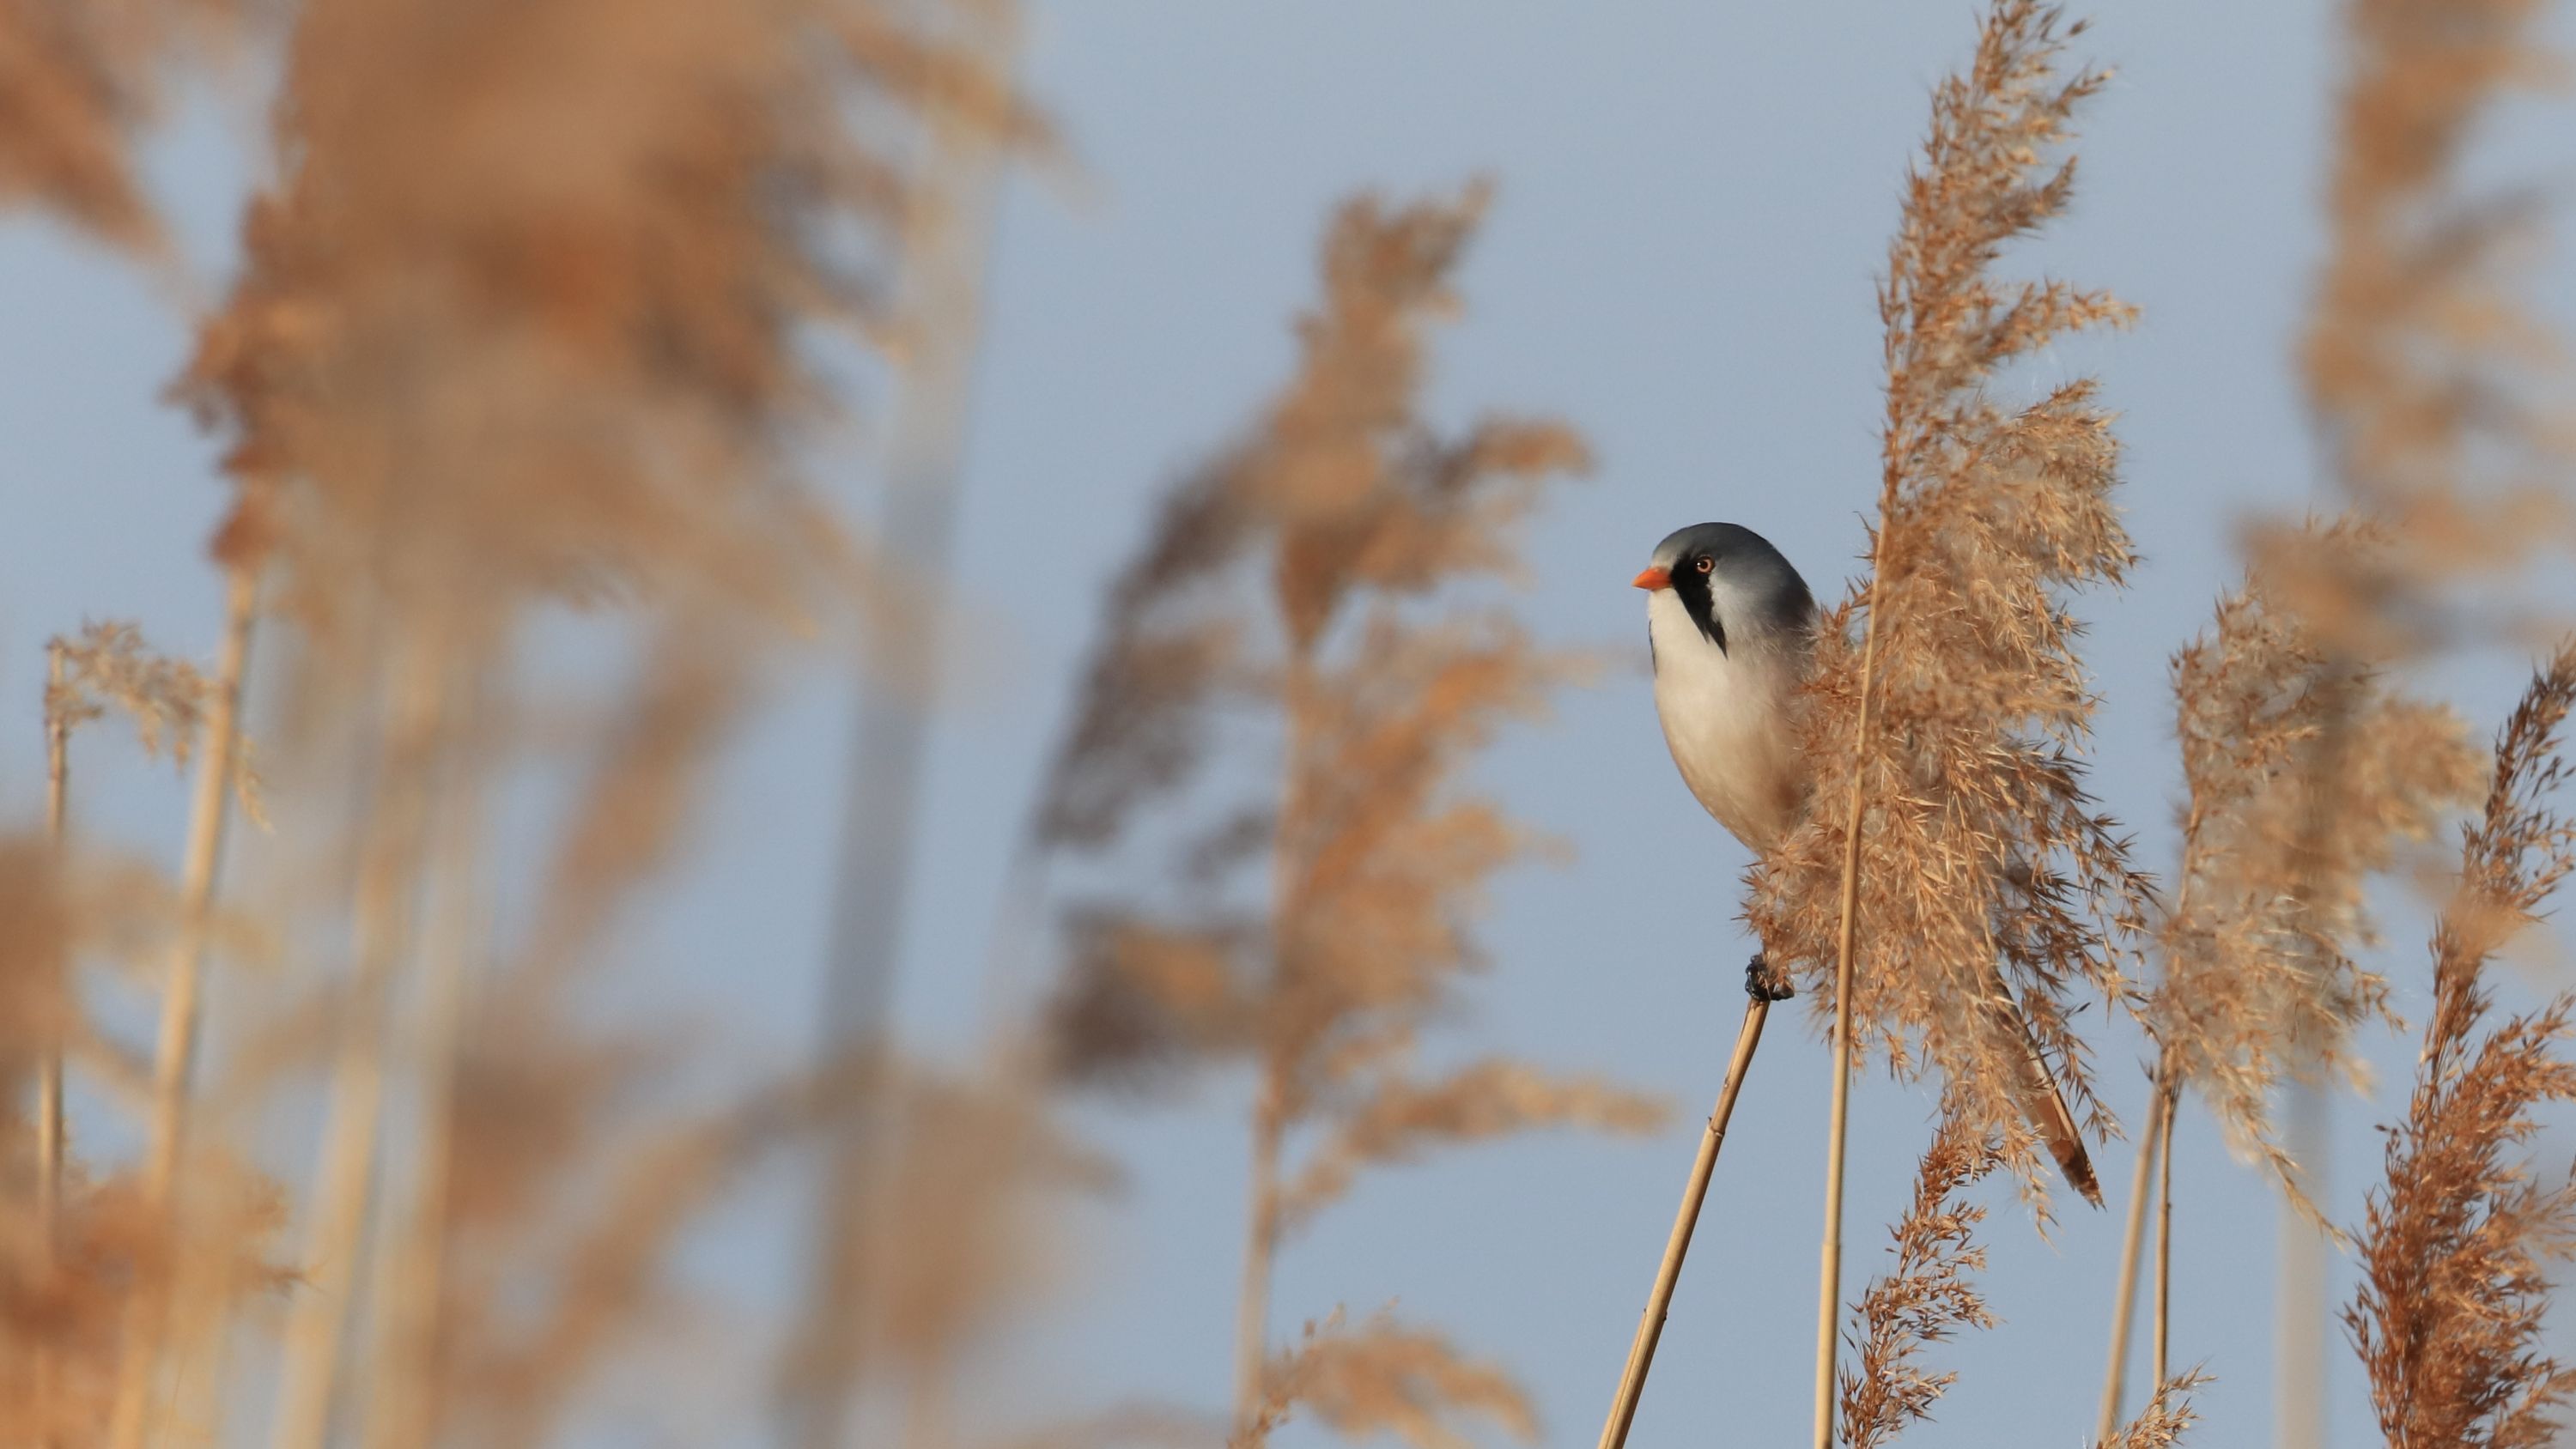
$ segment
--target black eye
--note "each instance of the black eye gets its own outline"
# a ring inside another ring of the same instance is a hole
[[[1712,557],[1704,555],[1698,557],[1695,561],[1696,570],[1703,574],[1711,573],[1713,566],[1713,561]]]

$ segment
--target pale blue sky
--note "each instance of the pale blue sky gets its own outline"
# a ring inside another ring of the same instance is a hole
[[[1312,245],[1327,208],[1355,186],[1444,189],[1487,173],[1500,195],[1460,278],[1469,312],[1438,341],[1434,409],[1453,421],[1490,406],[1558,413],[1585,430],[1602,464],[1533,530],[1531,618],[1552,639],[1613,644],[1636,660],[1497,751],[1484,777],[1520,811],[1572,843],[1572,865],[1513,877],[1490,922],[1497,963],[1448,1046],[1618,1074],[1673,1098],[1674,1125],[1646,1143],[1550,1138],[1473,1151],[1371,1180],[1283,1259],[1274,1326],[1391,1301],[1522,1372],[1557,1444],[1588,1439],[1607,1400],[1740,1006],[1736,846],[1689,801],[1662,750],[1642,673],[1642,608],[1625,581],[1669,528],[1712,517],[1760,528],[1827,593],[1849,569],[1876,479],[1878,336],[1871,289],[1932,82],[1967,53],[1975,6],[1313,1],[1295,7],[1090,0],[1037,7],[1027,81],[1062,123],[1089,185],[1014,188],[1004,208],[959,550],[969,573],[1011,590],[979,600],[1008,630],[942,721],[900,996],[908,1030],[951,1047],[968,1039],[1005,859],[1087,638],[1092,600],[1134,541],[1158,484],[1245,419],[1292,362],[1287,318],[1313,294]],[[2120,71],[2084,118],[2084,183],[2072,217],[2029,257],[2144,307],[2134,333],[2062,347],[2050,368],[2098,371],[2129,448],[2125,507],[2146,563],[2128,593],[2087,602],[2105,709],[2098,783],[2154,869],[2170,859],[2172,763],[2161,670],[2231,575],[2234,522],[2307,500],[2312,464],[2286,362],[2320,237],[2315,206],[2334,45],[2325,5],[2107,4],[2077,50]],[[0,682],[0,807],[22,817],[35,803],[40,642],[86,614],[137,616],[168,647],[210,649],[217,591],[196,547],[218,504],[205,444],[154,393],[185,356],[185,323],[126,272],[21,219],[0,236]],[[1239,1083],[1176,1110],[1082,1117],[1133,1173],[1125,1200],[1087,1217],[1070,1292],[1041,1315],[986,1399],[1002,1413],[1158,1396],[1213,1408],[1225,1400],[1245,1148]],[[1786,1013],[1755,1069],[1634,1442],[1791,1442],[1806,1429],[1826,1060],[1799,1012]],[[662,912],[653,981],[734,1015],[748,1036],[796,1047],[814,995],[839,765],[844,691],[822,677],[791,691],[733,757],[704,857]],[[2049,1243],[1997,1192],[1987,1293],[2006,1324],[1934,1355],[1962,1379],[1915,1443],[2079,1443],[2098,1394],[2127,1148],[2102,1154],[2113,1213],[2070,1212]],[[2176,1356],[2211,1369],[2201,1446],[2257,1445],[2269,1435],[2271,1198],[2192,1106],[2179,1129]],[[1906,1190],[1931,1099],[1872,1078],[1856,1094],[1849,1263],[1855,1293]],[[212,107],[156,147],[153,170],[207,276],[219,278],[246,163]],[[101,827],[165,836],[176,792],[102,750]],[[2564,114],[2512,114],[2486,170],[2562,182],[2570,170]],[[2358,1109],[2339,1118],[2333,1203],[2348,1220],[2377,1141]],[[2492,721],[2520,682],[2510,659],[2446,672],[2464,709]],[[2336,1352],[2336,1440],[2369,1436],[2359,1374]],[[2107,1096],[2125,1117],[2144,1094],[2125,1038],[2101,1053]],[[2425,998],[2413,920],[2394,931],[2401,1010]],[[2558,316],[2576,310],[2563,250],[2547,283]],[[2409,1049],[2376,1040],[2386,1079],[2402,1084]]]

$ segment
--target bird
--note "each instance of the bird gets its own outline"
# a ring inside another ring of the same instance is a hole
[[[1740,525],[1709,521],[1666,535],[1632,583],[1645,592],[1656,711],[1670,753],[1688,789],[1709,815],[1759,858],[1768,856],[1803,820],[1812,790],[1795,729],[1798,696],[1811,668],[1822,618],[1808,585],[1793,564],[1762,535]],[[2001,1029],[2016,1033],[2025,1048],[2016,1101],[2071,1185],[2096,1208],[2102,1205],[2101,1191],[2079,1129],[2022,1014],[1996,971],[1991,994]],[[1758,956],[1747,986],[1777,998]]]

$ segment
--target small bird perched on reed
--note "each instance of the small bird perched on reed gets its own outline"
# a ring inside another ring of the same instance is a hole
[[[1680,529],[1664,538],[1632,583],[1649,593],[1647,612],[1658,715],[1671,755],[1697,801],[1756,856],[1766,855],[1801,822],[1809,794],[1808,774],[1796,741],[1796,698],[1810,667],[1820,614],[1804,578],[1768,540],[1742,526],[1712,521]],[[2015,1089],[2023,1114],[2046,1144],[2069,1183],[2097,1208],[2103,1202],[2086,1147],[2066,1102],[1998,972],[1991,993],[1997,1029],[2020,1037],[2025,1074]],[[1747,984],[1754,990],[1770,990],[1759,958]]]

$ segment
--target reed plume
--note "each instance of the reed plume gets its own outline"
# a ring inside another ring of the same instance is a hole
[[[163,224],[139,182],[132,151],[138,135],[159,118],[186,64],[226,45],[266,8],[252,0],[147,0],[118,4],[86,4],[60,0],[18,0],[0,11],[0,206],[42,207],[120,250],[152,257],[168,246]]]
[[[1180,856],[1163,901],[1080,901],[1068,914],[1074,955],[1054,1012],[1059,1068],[1074,1079],[1147,1081],[1225,1062],[1248,1063],[1257,1075],[1235,1410],[1239,1434],[1253,1434],[1283,1385],[1327,1421],[1354,1433],[1391,1426],[1421,1444],[1444,1442],[1440,1414],[1503,1401],[1437,1337],[1387,1325],[1319,1340],[1298,1370],[1269,1355],[1268,1304],[1278,1248],[1367,1168],[1507,1132],[1558,1124],[1636,1131],[1657,1119],[1650,1103],[1591,1079],[1560,1079],[1513,1061],[1483,1061],[1428,1077],[1415,1065],[1417,1040],[1483,958],[1469,923],[1482,885],[1537,842],[1459,777],[1502,723],[1530,715],[1572,662],[1537,649],[1503,611],[1461,599],[1461,583],[1514,568],[1513,531],[1549,477],[1583,465],[1582,444],[1561,425],[1500,417],[1444,437],[1419,415],[1429,325],[1455,307],[1448,279],[1484,205],[1478,187],[1457,199],[1393,207],[1367,196],[1344,205],[1323,241],[1323,303],[1298,323],[1303,364],[1250,434],[1175,485],[1146,547],[1112,590],[1105,629],[1036,819],[1047,847],[1102,858],[1152,818]],[[1263,725],[1277,795],[1269,802],[1193,799],[1215,747]]]
[[[2322,630],[2257,569],[2218,605],[2214,626],[2174,657],[2172,677],[2186,797],[2180,813],[2181,859],[2172,900],[2155,933],[2162,973],[2147,1014],[2165,1057],[2159,1078],[2166,1093],[2196,1087],[2228,1130],[2233,1145],[2269,1161],[2286,1195],[2314,1215],[2270,1115],[2271,1093],[2289,1076],[2358,1068],[2349,1055],[2352,1031],[2371,1016],[2387,1017],[2387,983],[2353,954],[2375,939],[2366,888],[2475,795],[2484,762],[2450,708],[2411,697],[2379,671],[2337,656]],[[2305,531],[2301,548],[2328,568],[2366,573],[2391,546],[2372,529],[2346,523]]]
[[[1843,1162],[1849,1080],[1864,1029],[1901,1077],[1932,1069],[1970,1131],[1995,1136],[2034,1204],[2044,1205],[2040,1144],[2086,1197],[2099,1201],[2082,1136],[2109,1132],[2070,1018],[2082,988],[2117,996],[2124,937],[2142,928],[2146,888],[2127,862],[2128,841],[2084,792],[2082,758],[2094,703],[2080,660],[2068,595],[2082,586],[2120,583],[2134,559],[2111,502],[2118,447],[2089,382],[2060,383],[2027,407],[1999,403],[1992,384],[2055,337],[2128,321],[2132,311],[2106,292],[1991,276],[2005,246],[2062,213],[2073,193],[2072,114],[2107,78],[2060,68],[2064,44],[2082,29],[2030,0],[2000,0],[1983,19],[1972,65],[1936,88],[1922,160],[1910,176],[1880,295],[1886,377],[1881,486],[1868,578],[1850,589],[1821,625],[1799,736],[1816,802],[1803,825],[1751,874],[1746,913],[1768,952],[1834,1012],[1835,1079],[1828,1145],[1814,1409],[1816,1443],[1831,1443],[1839,1312]]]
[[[2434,623],[2406,593],[2464,582],[2542,547],[2565,508],[2552,490],[2554,444],[2533,381],[2555,371],[2559,350],[2539,312],[2518,293],[2528,278],[2536,213],[2527,195],[2475,188],[2465,166],[2478,122],[2514,92],[2551,85],[2558,61],[2540,41],[2546,8],[2535,0],[2354,0],[2345,11],[2346,76],[2337,103],[2327,202],[2331,247],[2318,279],[2299,359],[2308,399],[2334,479],[2355,505],[2385,522],[2407,545],[2389,567],[2359,581],[2355,628],[2388,644],[2417,639]]]
[[[598,963],[639,887],[678,853],[705,766],[783,642],[799,634],[854,638],[891,620],[890,597],[921,586],[834,522],[801,473],[844,409],[811,344],[823,328],[877,347],[893,332],[877,273],[910,198],[902,160],[927,115],[1033,142],[1041,129],[1002,78],[929,7],[832,0],[754,7],[319,0],[296,11],[276,109],[277,180],[250,205],[241,278],[203,332],[178,392],[228,439],[235,503],[214,544],[234,605],[204,773],[222,779],[255,599],[280,626],[278,723],[293,804],[347,799],[346,826],[314,826],[289,881],[338,856],[361,862],[349,896],[278,902],[277,934],[302,944],[344,933],[345,978],[312,989],[265,1044],[287,1060],[333,1063],[326,1142],[299,1208],[312,1291],[292,1305],[279,1440],[315,1445],[346,1430],[377,1446],[425,1443],[459,1422],[506,1443],[541,1435],[600,1363],[643,1342],[641,1304],[680,1225],[766,1141],[730,1113],[647,1148],[624,1143],[620,1031],[590,1054],[570,1026],[539,1042],[560,1071],[564,1113],[548,1165],[595,1185],[606,1157],[669,1164],[688,1190],[636,1188],[637,1228],[611,1213],[568,1237],[460,1210],[520,1135],[463,1106],[486,1080],[460,1044],[398,1052],[388,1028],[416,997],[424,931],[411,906],[438,855],[443,896],[467,897],[491,843],[431,847],[516,765],[591,761],[541,756],[523,728],[468,729],[449,702],[469,697],[506,722],[559,706],[520,667],[534,626],[581,608],[602,653],[641,658],[631,692],[601,708],[593,781],[564,814],[543,906],[491,950],[492,967],[435,985],[450,1020],[485,1019],[465,980],[541,1020]],[[181,1154],[195,1102],[206,932],[191,926],[167,992],[146,1200],[180,1218],[210,1178]],[[518,1252],[523,1232],[553,1245],[513,1291],[558,1306],[526,1356],[544,1392],[512,1387],[513,1370],[457,1377],[454,1343],[488,1259]],[[130,1445],[203,1408],[164,1392],[159,1289],[133,1295],[110,1442]],[[227,788],[200,795],[184,910],[208,919]],[[338,1346],[356,1341],[392,1379],[385,1407],[352,1396]],[[361,1321],[359,1283],[406,1284],[402,1325]],[[437,1162],[413,1171],[394,1112],[418,1112]],[[502,1199],[535,1214],[547,1192]]]
[[[2576,1373],[2551,1353],[2543,1322],[2549,1303],[2548,1262],[2576,1252],[2576,1175],[2536,1175],[2519,1150],[2538,1129],[2538,1111],[2576,1098],[2576,1063],[2566,1054],[2576,999],[2562,995],[2540,1010],[2496,1020],[2482,974],[2494,955],[2529,924],[2576,863],[2576,826],[2550,803],[2566,774],[2562,728],[2576,697],[2576,645],[2567,645],[2539,672],[2499,736],[2485,810],[2464,832],[2459,884],[2433,931],[2434,1005],[2405,1120],[2387,1135],[2384,1181],[2371,1192],[2360,1242],[2364,1281],[2342,1317],[2366,1369],[2381,1430],[2391,1445],[2454,1443],[2535,1446],[2554,1442]]]
[[[2336,648],[2335,630],[2298,606],[2314,595],[2278,584],[2266,559],[2296,556],[2304,572],[2367,577],[2397,545],[2373,524],[2347,519],[2284,535],[2217,606],[2213,626],[2176,654],[2170,670],[2185,797],[2178,811],[2180,858],[2173,891],[2153,931],[2160,978],[2142,1002],[2142,1020],[2158,1047],[2149,1112],[2155,1129],[2132,1190],[2142,1205],[2153,1167],[2159,1184],[2154,1302],[2156,1379],[2165,1377],[2170,1319],[2171,1128],[2183,1090],[2195,1089],[2218,1117],[2232,1147],[2267,1163],[2288,1205],[2321,1228],[2325,1225],[2274,1118],[2274,1096],[2285,1083],[2360,1072],[2352,1035],[2369,1018],[2390,1019],[2387,981],[2357,954],[2376,939],[2367,893],[2475,794],[2483,762],[2453,710],[2412,696],[2379,669]],[[2111,1349],[2097,1436],[2111,1436],[2123,1396],[2144,1213],[2134,1203],[2123,1248]]]
[[[2348,913],[2361,875],[2395,862],[2384,848],[2407,841],[2466,794],[2457,727],[2381,682],[2410,661],[2487,641],[2523,614],[2521,565],[2562,528],[2566,509],[2547,480],[2564,466],[2537,415],[2555,348],[2514,292],[2531,209],[2517,197],[2479,197],[2466,180],[2466,146],[2479,116],[2545,71],[2532,4],[2356,0],[2343,11],[2345,77],[2337,104],[2327,190],[2328,249],[2311,301],[2298,367],[2325,473],[2350,510],[2321,547],[2314,527],[2272,523],[2253,531],[2248,589],[2297,622],[2291,672],[2317,694],[2283,789],[2308,796],[2302,824],[2282,835],[2269,859],[2290,867],[2270,905],[2244,898],[2218,908],[2251,911],[2238,936],[2284,925],[2326,934],[2291,951],[2326,969],[2267,1006],[2243,1000],[2241,987],[2271,972],[2217,978],[2192,966],[2209,958],[2207,934],[2170,971],[2186,977],[2149,1012],[2191,1060],[2166,1055],[2158,1104],[2168,1120],[2184,1081],[2204,1087],[2237,1143],[2265,1153],[2283,1186],[2284,1284],[2324,1275],[2323,1244],[2296,1229],[2299,1216],[2324,1229],[2260,1099],[2280,1079],[2311,1083],[2340,1066],[2350,1025],[2373,1006],[2379,983],[2332,960],[2368,938],[2367,922]],[[2323,1443],[2322,1297],[2282,1301],[2281,1436],[2288,1445]],[[2414,778],[2377,771],[2390,761],[2390,702],[2427,729]],[[2170,1290],[2160,1269],[2156,1297],[2161,1324]],[[2255,1016],[2232,1028],[2224,1018],[2250,1008]]]
[[[2067,146],[2073,110],[2107,81],[2100,71],[2060,72],[2062,46],[2076,33],[2049,7],[2007,0],[1985,17],[1971,69],[1940,84],[1921,164],[1912,174],[1881,297],[1888,374],[1880,519],[1871,542],[1872,572],[1827,615],[1802,729],[1818,806],[1752,879],[1747,914],[1777,961],[1811,986],[1818,1008],[1846,1009],[1901,1075],[1937,1070],[1970,1131],[1998,1133],[2006,1159],[2036,1195],[2042,1183],[2024,1107],[2033,1052],[2046,1059],[2077,1121],[2096,1132],[2109,1126],[2093,1096],[2085,1046],[2070,1025],[2077,990],[2118,991],[2120,940],[2142,925],[2144,893],[2117,827],[2085,794],[2082,755],[2095,702],[2075,648],[2082,628],[2067,605],[2074,589],[2121,582],[2134,559],[2112,503],[2118,448],[2089,382],[2062,383],[2020,409],[1998,402],[1993,385],[2016,363],[2068,332],[2127,322],[2131,309],[2107,294],[2052,281],[2006,282],[1989,274],[2007,244],[2061,214],[2073,194],[2074,160],[2048,160]],[[1832,992],[1847,880],[1854,881],[1852,992],[1840,1003]]]
[[[1959,1328],[1991,1328],[1996,1321],[1970,1276],[1985,1267],[1985,1252],[1972,1236],[1986,1210],[1959,1195],[2005,1162],[1996,1140],[1971,1136],[1955,1114],[1945,1111],[1919,1164],[1913,1194],[1905,1215],[1892,1230],[1892,1269],[1870,1283],[1855,1308],[1860,1321],[1854,1368],[1844,1371],[1840,1386],[1841,1436],[1850,1449],[1873,1449],[1892,1440],[1911,1423],[1930,1420],[1930,1409],[1956,1379],[1955,1373],[1927,1374],[1915,1361],[1925,1347],[1947,1341]]]
[[[1403,1326],[1383,1311],[1354,1329],[1338,1310],[1321,1324],[1308,1323],[1299,1344],[1276,1355],[1264,1371],[1265,1396],[1229,1439],[1229,1449],[1257,1449],[1299,1409],[1343,1437],[1356,1440],[1388,1433],[1419,1449],[1465,1449],[1471,1442],[1447,1422],[1460,1413],[1475,1411],[1523,1439],[1535,1440],[1538,1428],[1532,1407],[1507,1371],[1464,1359],[1441,1335]]]
[[[2189,1427],[2199,1419],[2187,1396],[2207,1380],[2196,1371],[2162,1381],[2146,1408],[2135,1418],[2117,1430],[2096,1438],[2097,1449],[2171,1449],[2182,1442]]]

